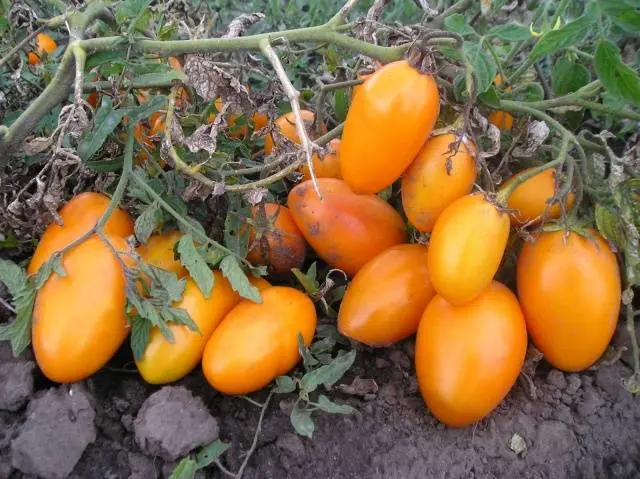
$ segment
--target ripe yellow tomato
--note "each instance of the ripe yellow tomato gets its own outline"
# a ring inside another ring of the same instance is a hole
[[[606,241],[595,230],[590,230],[592,238],[585,238],[572,231],[565,239],[562,231],[541,233],[533,243],[525,243],[519,257],[517,267],[517,279],[518,293],[527,324],[527,328],[535,345],[544,355],[547,361],[555,367],[565,371],[581,371],[595,363],[605,351],[613,335],[619,316],[621,296],[620,272],[616,258]]]
[[[351,96],[353,102],[353,99],[360,90],[361,89],[364,82],[373,75],[374,71],[369,71],[371,72],[360,73],[357,75],[357,79],[363,81],[363,83],[353,86]]]
[[[450,204],[457,199],[470,193],[477,176],[477,172],[474,158],[465,145],[461,143],[457,152],[450,152],[450,145],[457,141],[454,134],[445,134],[430,138],[402,177],[401,187],[402,199],[404,210],[410,222],[420,232],[431,232],[439,215]]]
[[[426,308],[419,325],[415,349],[416,372],[421,394],[434,416],[448,426],[463,427],[472,424],[490,413],[505,397],[517,379],[525,359],[527,344],[527,336],[524,318],[515,295],[503,285],[494,280],[476,299],[462,306],[452,305],[437,295]]]
[[[517,225],[521,225],[540,220],[547,211],[546,219],[555,219],[560,217],[561,211],[560,205],[556,203],[547,209],[547,201],[553,197],[555,192],[555,170],[547,169],[522,183],[512,192],[508,199],[508,208],[515,210],[511,215],[512,222]],[[567,196],[566,207],[569,210],[573,205],[575,198],[575,194],[571,193]],[[507,180],[501,188],[502,191],[509,186],[515,179],[519,175],[515,175]],[[527,169],[520,173],[525,173],[531,169]]]
[[[108,207],[110,199],[104,195],[92,192],[86,192],[75,196],[59,211],[59,215],[63,221],[63,226],[52,222],[46,229],[34,253],[27,270],[28,274],[35,274],[40,267],[55,253],[79,238],[88,231],[96,224]],[[115,236],[126,237],[133,234],[133,220],[123,209],[116,208],[104,226],[103,231],[109,236]]]
[[[66,272],[65,278],[53,273],[37,294],[33,312],[32,344],[38,366],[50,380],[62,383],[70,383],[86,379],[105,365],[123,343],[129,331],[125,313],[125,277],[119,262],[108,246],[98,236],[92,236],[63,255],[63,265]],[[127,251],[125,238],[112,235],[109,239],[117,250]]]
[[[90,93],[87,97],[86,101],[95,109],[97,107],[99,99],[96,91]]]
[[[260,239],[256,240],[256,229],[251,226],[249,244],[253,246],[247,257],[250,262],[257,265],[268,265],[271,271],[278,274],[288,273],[293,268],[300,268],[304,261],[306,253],[306,243],[300,231],[296,225],[288,208],[275,203],[267,203],[261,206],[252,207],[252,216],[255,221],[268,223],[264,225],[260,225],[263,229]],[[260,217],[261,207],[264,218]]]
[[[454,202],[445,209],[437,220],[430,239],[428,258],[430,276],[434,287],[439,294],[450,303],[457,305],[467,303],[479,295],[491,282],[500,265],[507,243],[510,227],[509,215],[501,212],[482,194],[478,193],[462,197]]]
[[[39,53],[45,53],[50,54],[54,52],[57,48],[57,44],[53,38],[47,34],[43,33],[39,33],[36,38],[37,49]]]
[[[431,76],[420,73],[403,60],[388,64],[377,71],[362,84],[350,107],[346,118],[341,147],[341,166],[342,176],[354,192],[372,194],[383,190],[399,178],[413,160],[434,127],[439,111],[439,94],[435,80]]]
[[[502,130],[511,130],[513,125],[514,119],[510,113],[502,111],[492,111],[487,118],[489,122],[494,125],[498,128]],[[494,84],[497,86],[501,85],[503,81],[501,75],[497,74],[494,80]],[[508,92],[512,89],[508,87],[504,90]]]
[[[308,243],[324,261],[334,268],[339,268],[352,277],[371,259],[386,249],[406,241],[406,228],[400,215],[387,203],[375,195],[356,195],[342,180],[330,178],[320,178],[318,181],[322,199],[318,197],[310,181],[303,182],[292,189],[288,196],[288,205],[294,220]]]
[[[389,248],[368,262],[356,275],[347,288],[339,310],[338,321],[338,328],[342,335],[374,347],[388,346],[415,333],[424,310],[435,294],[429,278],[427,263],[427,247],[416,244],[404,244]]]
[[[138,247],[138,253],[142,260],[147,263],[165,270],[173,272],[180,278],[187,276],[187,270],[175,256],[174,251],[175,246],[182,236],[181,232],[174,230],[161,234],[152,235],[146,243]]]
[[[36,65],[41,63],[41,60],[39,56],[34,52],[30,51],[27,55],[28,64],[31,65]]]
[[[262,291],[263,302],[259,304],[244,300],[229,313],[214,332],[206,345],[202,362],[203,372],[208,382],[217,390],[226,394],[246,394],[263,388],[278,376],[288,373],[300,360],[297,336],[301,333],[305,345],[309,345],[314,335],[317,321],[315,309],[312,301],[304,294],[297,290],[287,287],[275,286]]]
[[[334,139],[329,142],[329,152],[323,157],[321,157],[315,152],[312,157],[314,172],[317,178],[336,178],[341,179],[340,161],[339,157],[340,139]],[[305,165],[301,168],[301,172],[303,175],[303,180],[309,180],[311,177],[308,166]]]
[[[281,134],[296,144],[300,144],[300,139],[296,129],[295,118],[292,112],[290,112],[276,119],[275,124]],[[318,136],[311,131],[311,126],[315,118],[315,114],[313,112],[306,110],[302,110],[301,113],[302,118],[310,138]],[[271,153],[274,145],[274,141],[272,136],[270,133],[265,139],[265,145],[264,150],[267,155]],[[322,134],[326,133],[326,126],[322,124],[318,133]]]

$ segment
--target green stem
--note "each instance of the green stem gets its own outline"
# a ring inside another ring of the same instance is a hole
[[[511,194],[523,183],[533,177],[548,169],[560,166],[564,163],[568,146],[568,138],[565,142],[563,139],[563,144],[565,156],[552,161],[545,164],[525,171],[517,175],[507,186],[500,190],[497,196],[497,202],[501,205],[506,205]]]
[[[633,120],[640,121],[640,113],[624,109],[614,108],[600,103],[579,98],[572,94],[563,97],[535,102],[527,102],[526,105],[541,110],[570,106],[580,106],[587,109],[604,114],[611,115],[621,118],[627,118]]]
[[[350,80],[339,82],[332,83],[328,84],[323,84],[320,91],[327,92],[342,89],[350,87],[356,86],[363,83],[363,79],[357,79],[353,80]]]
[[[569,0],[561,0],[561,1],[553,16],[551,20],[551,27],[553,28],[558,20],[564,13],[569,4]]]

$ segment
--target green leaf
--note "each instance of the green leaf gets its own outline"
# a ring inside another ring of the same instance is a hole
[[[517,98],[528,102],[532,102],[539,101],[544,99],[544,90],[542,86],[538,83],[534,82],[530,82],[523,85],[517,88]]]
[[[479,100],[486,105],[495,108],[500,108],[500,100],[496,92],[495,88],[491,85],[486,91],[479,95]]]
[[[294,275],[298,280],[305,290],[308,295],[312,296],[316,295],[319,291],[319,285],[316,280],[315,275],[315,267],[316,263],[314,262],[306,274],[297,268],[292,268],[291,270]],[[313,271],[310,269],[313,268]]]
[[[110,104],[99,109],[96,115],[95,128],[91,131],[85,133],[80,140],[77,151],[80,157],[86,161],[96,152],[101,148],[107,138],[115,129],[129,110],[125,109],[112,110]],[[101,111],[104,109],[108,111],[105,112]]]
[[[123,166],[123,157],[117,157],[119,158],[100,160],[86,161],[85,164],[87,168],[93,171],[101,173],[108,172],[113,172],[120,171]]]
[[[598,76],[606,90],[618,99],[640,106],[640,77],[637,73],[622,62],[619,49],[615,44],[607,40],[601,40],[597,46],[594,61],[595,68]]]
[[[476,31],[469,25],[468,25],[464,16],[459,13],[455,13],[455,14],[447,16],[444,21],[445,29],[452,32],[457,33],[463,36],[472,35],[477,35]]]
[[[114,51],[106,51],[98,52],[89,56],[86,61],[86,70],[90,70],[98,66],[105,64],[114,62],[116,60],[125,60],[125,50],[116,50]]]
[[[353,414],[357,412],[356,409],[346,404],[338,404],[331,401],[324,395],[319,395],[316,406],[320,409],[328,413],[339,414]]]
[[[181,325],[187,326],[190,330],[201,334],[201,333],[197,325],[192,319],[187,311],[181,308],[169,307],[161,310],[161,315],[166,322],[170,321],[175,323]]]
[[[466,59],[472,67],[476,86],[475,91],[476,95],[485,92],[492,84],[497,72],[497,66],[494,60],[488,52],[479,44],[465,41],[463,45],[463,52]]]
[[[320,367],[305,374],[300,381],[300,389],[308,393],[313,392],[321,383],[326,389],[330,389],[346,372],[352,365],[356,356],[355,350],[348,353],[339,355],[329,364]]]
[[[27,276],[24,270],[19,266],[13,262],[8,260],[0,259],[0,282],[4,283],[12,297],[17,296],[22,293],[28,282]]]
[[[128,19],[132,19],[140,16],[149,6],[152,0],[125,0],[124,2],[120,3],[116,9],[115,15],[117,23],[121,25]]]
[[[296,384],[292,377],[286,376],[278,376],[275,381],[276,381],[276,386],[272,390],[273,393],[280,394],[284,394],[293,392],[296,388]]]
[[[256,303],[262,303],[262,298],[258,289],[250,283],[238,260],[235,256],[229,255],[223,258],[220,264],[220,269],[222,273],[229,281],[233,290],[237,292],[239,295]]]
[[[526,40],[531,37],[531,32],[527,27],[513,23],[508,24],[498,25],[491,28],[487,34],[488,37],[495,37],[508,42],[516,42]]]
[[[182,72],[172,69],[168,69],[167,71],[163,72],[150,73],[137,76],[135,80],[144,84],[158,84],[167,82],[171,82],[175,80],[185,82],[187,79],[186,75]]]
[[[624,251],[626,244],[626,237],[623,223],[619,213],[615,208],[609,207],[597,202],[594,213],[596,225],[600,233],[620,251]]]
[[[150,290],[150,294],[152,298],[163,301],[166,306],[181,299],[183,295],[186,282],[185,278],[178,279],[176,273],[145,263],[141,262],[139,266],[141,272],[145,274],[151,281]]]
[[[208,266],[205,260],[200,254],[196,248],[191,235],[186,233],[178,242],[177,250],[180,257],[181,262],[189,272],[191,277],[195,281],[203,295],[207,298],[211,296],[211,291],[214,285],[214,277],[213,273]]]
[[[13,355],[16,357],[22,353],[30,343],[31,337],[32,314],[36,296],[36,290],[29,280],[25,272],[16,264],[8,260],[4,260],[0,259],[0,282],[4,283],[12,297],[12,302],[16,312],[16,317],[9,325],[4,327],[2,333],[2,339],[10,339],[12,348]]]
[[[588,3],[584,14],[574,21],[567,24],[557,30],[552,30],[545,33],[536,44],[528,56],[528,61],[535,61],[545,56],[568,47],[582,43],[593,31],[597,16],[597,8],[594,2]]]
[[[153,202],[152,204],[148,205],[138,217],[135,222],[134,230],[136,238],[143,244],[146,244],[148,240],[155,230],[162,224],[164,217],[162,211],[157,202]]]
[[[583,65],[575,63],[564,56],[554,64],[551,77],[554,93],[558,96],[562,96],[576,91],[590,82],[590,73]]]
[[[133,354],[136,361],[140,361],[143,357],[150,337],[151,324],[143,318],[139,316],[130,319],[131,327],[130,343]]]
[[[189,457],[186,457],[181,460],[176,467],[172,473],[169,479],[194,479],[196,472],[198,468],[195,460]]]
[[[301,357],[302,357],[305,370],[309,371],[315,365],[319,364],[318,360],[316,360],[307,347],[304,342],[304,339],[301,333],[297,333],[298,346],[298,350]]]
[[[232,195],[229,199],[229,211],[225,220],[224,243],[228,248],[234,252],[240,257],[246,257],[248,251],[249,239],[249,228],[245,228],[240,218],[245,218],[250,216],[246,208],[242,204],[241,199],[239,195]]]
[[[341,90],[337,90],[334,95],[334,109],[336,117],[340,123],[345,120],[348,109],[348,102],[345,88]]]
[[[299,403],[296,403],[290,415],[290,420],[292,425],[294,429],[299,435],[307,437],[312,438],[315,427],[314,423],[311,417],[311,413],[305,409],[301,408]]]
[[[134,123],[138,121],[146,119],[154,113],[165,108],[168,100],[166,96],[162,95],[154,95],[145,104],[132,108],[126,109],[129,120]]]
[[[640,34],[640,11],[638,11],[639,6],[637,0],[606,0],[604,1],[598,2],[600,9],[617,25],[629,34],[636,35]]]
[[[225,443],[219,440],[217,440],[204,447],[198,452],[195,459],[196,461],[197,468],[200,469],[204,468],[210,465],[232,446],[230,443]]]

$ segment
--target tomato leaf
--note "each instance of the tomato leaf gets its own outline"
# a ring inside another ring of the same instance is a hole
[[[4,325],[0,334],[0,339],[5,340],[10,340],[13,354],[16,357],[20,355],[30,343],[31,335],[32,314],[36,295],[36,290],[23,269],[11,261],[0,259],[0,282],[4,283],[12,297],[12,304],[16,311],[16,318],[8,325]]]
[[[477,35],[476,31],[468,24],[464,16],[459,13],[455,13],[455,14],[447,16],[444,21],[444,26],[446,30],[456,33],[463,36],[473,35]]]
[[[178,242],[177,250],[180,257],[181,262],[189,272],[191,276],[198,286],[203,295],[209,299],[214,283],[214,276],[207,264],[205,260],[200,254],[195,246],[192,236],[186,233]]]
[[[514,42],[526,40],[531,37],[531,32],[527,27],[513,23],[509,23],[511,24],[496,25],[489,30],[486,36],[491,37],[495,37],[508,42]]]
[[[320,409],[328,413],[337,414],[353,414],[358,413],[356,409],[346,404],[339,404],[335,403],[330,400],[324,395],[319,395],[317,402],[314,404]]]
[[[192,331],[196,332],[200,334],[201,332],[196,323],[192,319],[187,311],[181,308],[169,307],[161,309],[161,315],[166,322],[172,322],[177,324],[186,326]]]
[[[196,455],[195,461],[198,469],[201,469],[208,466],[221,456],[225,452],[231,447],[231,443],[225,443],[219,440],[217,440],[202,448]]]
[[[196,473],[198,469],[198,466],[195,460],[189,457],[186,457],[181,460],[173,471],[169,478],[170,479],[194,479]]]
[[[293,392],[296,388],[296,384],[292,377],[286,376],[278,376],[275,381],[276,381],[276,387],[272,388],[272,392],[278,394],[284,394]]]
[[[596,225],[600,233],[620,251],[624,251],[626,244],[626,237],[623,222],[615,208],[608,207],[598,202],[595,207],[595,217]]]
[[[587,68],[564,57],[558,60],[554,65],[551,77],[554,93],[558,96],[562,96],[576,91],[590,82],[590,74]]]
[[[320,286],[316,279],[316,261],[310,267],[306,274],[297,268],[292,268],[291,270],[294,275],[298,280],[305,290],[308,295],[312,296],[316,295],[319,291]]]
[[[152,234],[162,223],[164,219],[164,216],[161,209],[155,200],[154,202],[147,206],[135,221],[134,229],[136,238],[143,244],[146,244]]]
[[[483,103],[493,108],[499,108],[500,104],[500,100],[496,92],[495,88],[492,86],[478,96],[479,100]]]
[[[321,383],[326,389],[330,389],[346,372],[352,365],[356,356],[356,351],[351,351],[345,354],[340,354],[328,364],[320,367],[305,374],[300,381],[300,389],[308,394],[316,390]]]
[[[476,96],[486,91],[491,85],[497,72],[497,66],[494,60],[480,44],[466,41],[463,45],[463,51],[466,61],[471,65],[476,85],[475,92]]]
[[[142,262],[139,265],[140,271],[149,279],[150,283],[149,293],[151,297],[165,306],[170,306],[171,303],[178,301],[182,298],[187,279],[178,279],[176,273]]]
[[[601,10],[607,16],[617,25],[627,33],[638,36],[640,29],[640,11],[638,11],[638,4],[637,0],[605,0],[607,1],[598,2]]]
[[[111,104],[107,103],[106,105],[101,106],[96,114],[95,127],[94,129],[83,134],[78,145],[77,151],[80,158],[86,161],[101,148],[107,138],[115,129],[121,121],[124,116],[128,113],[129,109],[123,109],[113,110]]]
[[[337,118],[339,122],[345,121],[348,108],[348,102],[345,88],[341,90],[337,90],[334,95],[334,110]]]
[[[319,362],[312,354],[309,348],[305,345],[303,335],[300,333],[297,334],[298,349],[299,353],[303,360],[303,364],[306,371],[310,371],[314,365],[320,364]]]
[[[262,303],[262,298],[258,289],[250,283],[237,258],[231,255],[226,255],[220,263],[220,269],[222,273],[229,281],[233,290],[237,292],[239,295],[256,303]]]
[[[313,420],[311,417],[311,413],[301,407],[298,401],[290,413],[290,421],[295,431],[300,435],[310,438],[312,438],[315,427]]]
[[[130,344],[135,360],[138,361],[142,359],[147,345],[149,341],[151,327],[151,323],[138,315],[130,319],[131,329]]]
[[[225,220],[224,243],[227,247],[241,257],[246,257],[248,251],[249,239],[249,228],[244,227],[241,218],[249,216],[247,209],[243,206],[239,195],[232,195],[229,199],[229,211]]]
[[[598,76],[607,91],[620,100],[632,103],[636,105],[640,105],[640,76],[632,69],[623,63],[620,54],[618,47],[613,43],[607,40],[601,40],[597,46],[594,61],[594,65]]]

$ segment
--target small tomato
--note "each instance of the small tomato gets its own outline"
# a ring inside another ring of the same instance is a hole
[[[275,125],[281,134],[296,144],[300,142],[295,123],[295,118],[292,112],[286,114],[281,116],[275,121]],[[311,126],[315,119],[315,115],[313,112],[306,110],[302,110],[301,113],[302,118],[308,133],[312,137],[316,136],[311,131]],[[272,135],[268,134],[265,140],[265,147],[264,145],[265,154],[270,154],[274,145],[274,141]],[[319,126],[319,133],[322,134],[326,133],[326,126],[323,124]]]
[[[39,53],[45,53],[50,54],[54,52],[57,48],[57,44],[53,38],[47,34],[43,33],[39,33],[36,38],[37,49]]]
[[[315,152],[312,157],[314,172],[317,178],[336,178],[341,179],[340,161],[339,157],[340,141],[339,139],[334,139],[329,142],[329,151],[325,156],[321,157]],[[308,166],[305,163],[300,170],[303,175],[303,180],[309,180],[311,177]]]
[[[28,63],[30,65],[36,65],[41,63],[41,60],[39,56],[34,52],[30,51],[27,55]]]
[[[179,279],[187,275],[187,270],[175,256],[174,251],[175,246],[182,236],[181,232],[175,230],[160,234],[152,235],[148,240],[146,244],[139,246],[137,250],[138,254],[143,261],[156,267],[175,273]]]
[[[510,113],[502,111],[491,111],[487,119],[490,123],[494,125],[498,128],[502,130],[511,130],[513,125],[514,119]],[[494,84],[499,87],[503,82],[501,74],[497,74],[494,79]],[[511,91],[511,87],[506,87],[505,89],[506,93]]]

